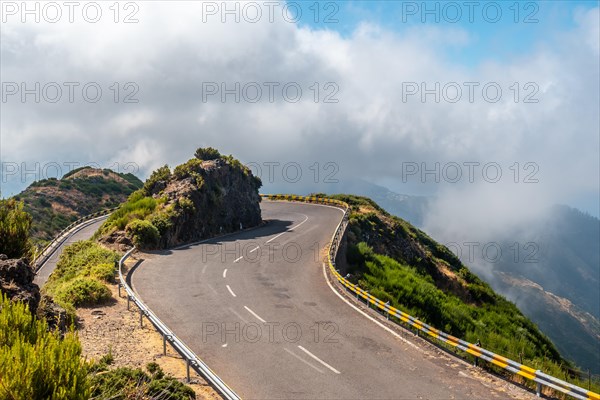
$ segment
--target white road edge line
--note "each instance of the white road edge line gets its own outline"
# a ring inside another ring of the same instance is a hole
[[[230,293],[233,297],[237,297],[235,293],[234,293],[229,285],[226,285],[227,288]]]
[[[251,253],[259,249],[260,247],[261,246],[257,246],[257,247],[249,251]]]
[[[333,287],[328,278],[326,272],[326,265],[327,264],[323,263],[323,273],[326,281],[331,290],[343,301],[355,310],[376,324],[390,333],[397,338],[421,352],[425,352],[421,348],[404,338],[394,331],[363,311],[350,302],[345,298]]]
[[[228,269],[224,269],[223,274],[223,278],[226,278],[227,270]]]
[[[269,243],[279,237],[287,232],[288,231],[285,231],[268,240],[266,243]]]
[[[266,243],[269,243],[282,235],[292,230],[293,229],[297,228],[307,221],[308,220],[308,216],[304,214],[300,214],[305,216],[305,220],[298,224],[298,225],[291,227],[285,231],[268,240]]]
[[[256,314],[256,313],[246,306],[244,306],[245,309],[260,321],[263,323],[266,323],[266,321],[262,318]]]
[[[311,357],[323,365],[328,368],[332,371],[337,374],[341,374],[341,372],[334,368],[330,365],[316,356],[312,353],[303,347],[299,345],[298,344],[298,348],[303,351]]]
[[[234,263],[236,263],[244,257],[242,256],[238,257],[238,258],[234,260]]]
[[[312,368],[319,372],[320,373],[322,373],[325,372],[316,366],[310,363],[286,348],[284,348],[284,350],[296,358]]]

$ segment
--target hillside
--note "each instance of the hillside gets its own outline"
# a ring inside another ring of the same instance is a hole
[[[72,222],[85,215],[116,206],[125,201],[132,192],[142,187],[143,183],[135,175],[117,173],[107,169],[95,169],[88,166],[71,171],[60,179],[51,178],[35,182],[13,198],[23,201],[25,210],[32,216],[32,237],[33,241],[49,240]]]
[[[502,254],[507,255],[492,263],[488,262],[481,257],[482,251],[475,251],[469,263],[470,269],[484,280],[498,293],[510,300],[548,336],[557,347],[562,355],[584,369],[600,375],[600,298],[597,293],[600,282],[600,221],[594,217],[567,206],[556,205],[549,216],[535,223],[527,222],[513,230],[494,237],[492,241],[499,244]],[[357,179],[350,179],[331,186],[326,192],[353,193],[371,198],[386,211],[409,222],[422,229],[424,223],[436,198],[398,194],[384,187]],[[428,233],[441,243],[472,241],[484,243],[491,240],[474,237],[466,231],[466,239],[445,236],[444,232],[428,226]],[[536,244],[535,262],[529,262],[526,256],[531,253],[531,247],[515,260],[515,242],[525,245],[531,242]],[[465,260],[469,257],[465,248],[463,253]],[[436,225],[443,227],[443,222]]]
[[[343,273],[350,273],[349,279],[382,300],[446,332],[474,343],[479,340],[483,346],[493,351],[518,360],[522,358],[527,364],[551,372],[560,370],[559,364],[568,365],[554,345],[515,305],[493,291],[491,287],[476,276],[449,250],[409,223],[386,212],[370,199],[351,195],[330,196],[346,202],[352,206],[347,234],[347,246],[346,260],[337,260]]]
[[[166,165],[154,171],[141,189],[133,193],[123,205],[111,215],[99,230],[98,235],[104,244],[122,250],[135,244],[138,248],[153,249],[166,248],[255,226],[262,223],[258,190],[261,185],[260,179],[253,176],[251,171],[232,156],[222,156],[213,148],[196,150],[196,157],[176,167],[172,170]]]

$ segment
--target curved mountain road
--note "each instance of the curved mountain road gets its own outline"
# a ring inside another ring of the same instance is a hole
[[[326,245],[343,215],[340,209],[318,205],[264,201],[261,205],[263,216],[269,223],[256,229],[167,251],[138,254],[142,261],[133,272],[131,278],[135,290],[146,304],[198,355],[243,398],[262,399],[334,398],[409,399],[478,399],[534,398],[530,393],[514,388],[519,394],[508,393],[499,385],[487,383],[466,372],[464,364],[437,357],[392,334],[366,318],[342,300],[329,286],[324,275],[321,251]]]
[[[108,216],[99,218],[73,233],[59,246],[53,251],[51,255],[38,270],[33,282],[41,287],[45,284],[49,277],[56,267],[60,255],[65,247],[75,242],[90,239],[99,228]]]

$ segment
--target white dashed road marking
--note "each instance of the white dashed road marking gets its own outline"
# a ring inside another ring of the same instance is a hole
[[[245,309],[260,321],[264,323],[266,323],[266,321],[262,318],[256,314],[256,313],[246,306],[244,306]]]
[[[237,297],[235,293],[234,293],[229,285],[226,285],[227,288],[230,293],[233,297]]]

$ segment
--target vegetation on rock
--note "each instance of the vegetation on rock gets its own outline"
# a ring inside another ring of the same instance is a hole
[[[165,248],[192,241],[257,225],[261,222],[258,190],[261,185],[260,179],[252,175],[251,171],[232,156],[223,156],[214,148],[201,148],[196,151],[196,157],[174,168],[173,172],[165,165],[154,171],[141,189],[131,194],[126,202],[108,218],[98,233],[102,241],[110,244],[130,241],[138,247],[145,249]]]

